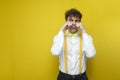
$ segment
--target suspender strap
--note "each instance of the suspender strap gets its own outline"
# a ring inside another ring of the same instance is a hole
[[[64,66],[66,74],[68,72],[68,68],[67,55],[67,41],[65,33],[67,32],[64,32],[64,64],[65,68]]]
[[[67,52],[68,54],[67,49],[67,41],[66,36],[64,31],[64,66],[66,74],[68,71],[68,63]],[[80,55],[78,56],[80,56],[79,61],[80,59],[79,65],[80,63],[80,68],[79,66],[80,70],[79,68],[81,74],[82,70],[82,32],[78,29],[80,33],[80,47],[79,45],[80,49],[80,53],[79,51]]]
[[[82,45],[82,31],[79,29],[78,28],[80,35],[80,47],[79,45],[80,51],[80,56],[79,54],[80,58],[80,64],[79,62],[80,66],[80,73],[82,73],[82,48],[83,50]]]

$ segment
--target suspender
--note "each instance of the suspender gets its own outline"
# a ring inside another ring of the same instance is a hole
[[[64,64],[65,72],[67,73],[68,72],[68,68],[67,57],[67,41],[65,33],[64,34]]]
[[[66,36],[64,31],[64,61],[65,71],[67,74],[68,70],[68,63],[67,60],[68,62],[67,53],[67,41]],[[79,58],[80,62],[79,65],[80,63],[80,68],[79,69],[81,74],[82,70],[82,33],[80,29],[78,29],[78,30],[80,34],[80,43],[79,47],[80,49],[80,53],[79,51],[80,55],[79,53],[80,59]]]
[[[82,31],[81,31],[78,29],[80,33],[80,54],[79,52],[80,56],[80,64],[79,62],[80,66],[80,73],[82,73]]]

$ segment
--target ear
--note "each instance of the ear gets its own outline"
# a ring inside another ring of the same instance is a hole
[[[81,23],[81,18],[80,21]]]

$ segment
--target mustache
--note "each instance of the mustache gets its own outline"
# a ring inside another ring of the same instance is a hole
[[[77,26],[75,25],[70,25],[69,27],[73,28],[77,28]]]

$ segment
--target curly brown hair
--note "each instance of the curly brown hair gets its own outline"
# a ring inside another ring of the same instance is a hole
[[[66,11],[65,15],[65,19],[67,22],[67,18],[71,16],[78,17],[80,20],[81,21],[82,16],[81,12],[76,9],[73,8],[71,9],[67,11]]]

